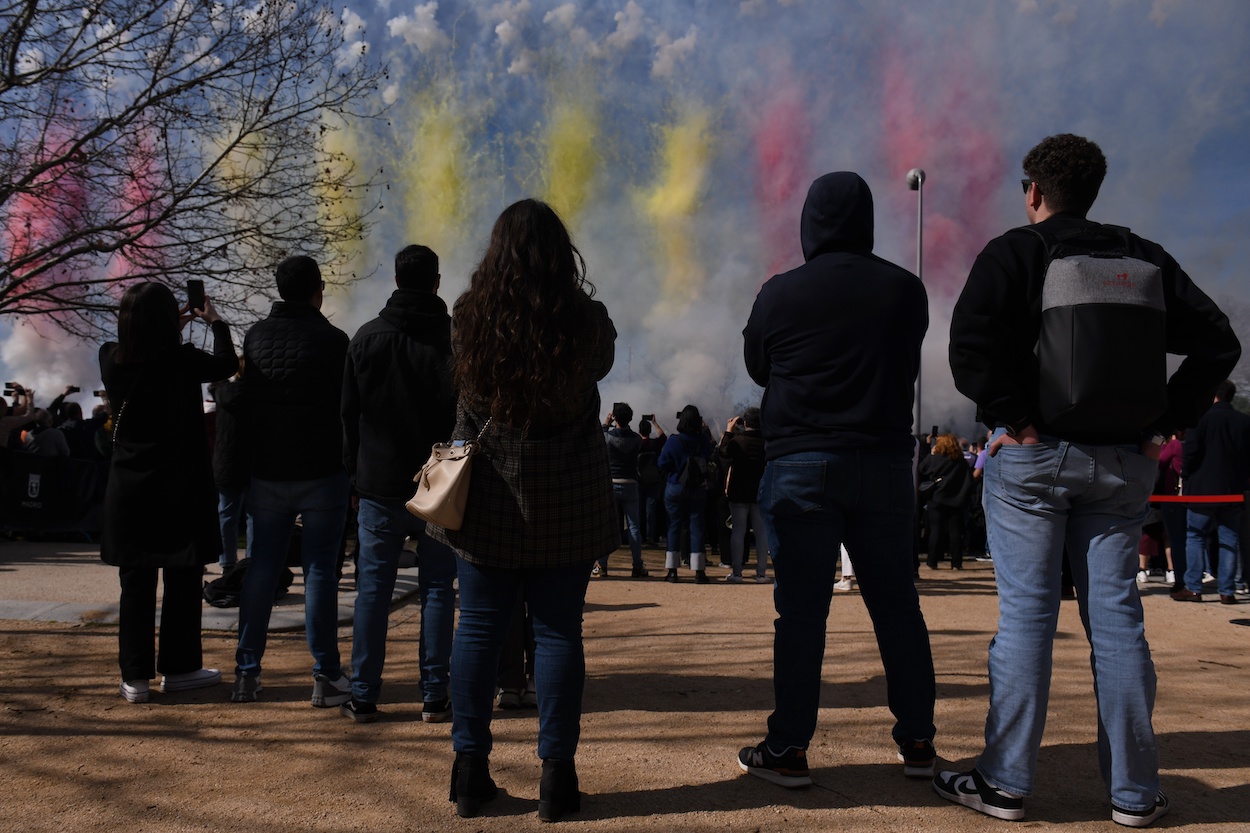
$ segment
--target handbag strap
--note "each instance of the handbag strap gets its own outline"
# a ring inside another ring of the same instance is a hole
[[[473,442],[476,444],[480,443],[481,440],[492,421],[494,417],[488,417],[487,421],[482,427],[477,437]]]

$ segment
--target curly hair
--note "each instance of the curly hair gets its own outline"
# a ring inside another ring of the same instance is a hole
[[[527,428],[535,416],[552,411],[557,404],[567,399],[569,390],[585,382],[588,327],[591,321],[588,306],[595,289],[585,280],[585,263],[556,212],[544,202],[528,198],[507,207],[495,222],[487,249],[471,277],[469,288],[456,300],[453,311],[453,340],[456,379],[461,395],[488,404],[490,416],[502,424]]]
[[[1036,184],[1045,198],[1047,206],[1055,213],[1072,213],[1084,217],[1093,205],[1106,174],[1106,159],[1098,145],[1088,139],[1072,134],[1058,134],[1044,139],[1027,153],[1022,162],[1023,170]]]
[[[958,438],[953,434],[942,434],[937,437],[934,446],[933,453],[937,455],[945,456],[953,460],[962,460],[964,459],[961,447]]]

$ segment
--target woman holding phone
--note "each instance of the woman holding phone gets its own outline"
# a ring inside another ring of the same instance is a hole
[[[163,692],[206,687],[220,682],[220,671],[203,668],[201,645],[201,578],[204,565],[217,559],[222,550],[200,384],[229,377],[239,366],[228,327],[205,297],[200,308],[180,308],[171,291],[160,283],[140,283],[127,288],[120,302],[117,342],[105,343],[99,353],[101,376],[113,410],[113,448],[104,505],[101,559],[120,570],[119,636],[120,693],[128,702],[141,703],[149,699],[149,681],[160,672]],[[181,329],[196,316],[209,324],[215,338],[212,355],[181,342]],[[154,647],[157,572],[164,573],[159,650]]]

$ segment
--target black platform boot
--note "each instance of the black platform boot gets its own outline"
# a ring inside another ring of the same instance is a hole
[[[544,759],[542,777],[540,785],[539,819],[545,822],[559,821],[563,816],[580,810],[580,794],[574,760]]]
[[[497,788],[489,773],[489,760],[485,757],[472,756],[466,753],[457,753],[452,769],[449,800],[455,802],[458,815],[463,818],[471,818],[477,816],[480,805],[495,798],[497,794]]]

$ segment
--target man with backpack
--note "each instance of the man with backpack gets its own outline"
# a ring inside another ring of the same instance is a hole
[[[1041,141],[1023,159],[1025,210],[1031,224],[993,239],[977,258],[952,315],[949,355],[956,387],[978,405],[980,419],[994,428],[984,475],[984,509],[993,552],[1000,611],[999,629],[989,648],[990,700],[984,751],[971,771],[938,773],[933,784],[940,796],[1000,819],[1023,819],[1023,798],[1031,793],[1047,710],[1053,640],[1059,615],[1061,566],[1066,543],[1081,613],[1091,644],[1098,713],[1099,760],[1112,803],[1112,820],[1125,826],[1146,827],[1169,809],[1159,784],[1157,747],[1151,723],[1156,684],[1136,582],[1139,537],[1154,482],[1159,445],[1172,429],[1194,424],[1210,403],[1213,390],[1235,365],[1241,350],[1225,316],[1161,247],[1118,227],[1103,226],[1086,219],[1106,173],[1106,161],[1096,143],[1064,133]],[[1166,352],[1187,356],[1173,375],[1167,377]]]

